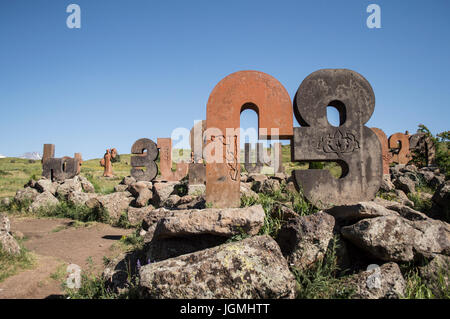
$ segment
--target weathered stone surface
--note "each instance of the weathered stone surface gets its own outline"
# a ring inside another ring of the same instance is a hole
[[[0,201],[0,205],[3,206],[8,207],[11,203],[11,202],[10,198],[6,197],[4,199],[3,197]]]
[[[127,192],[117,192],[111,194],[99,196],[95,198],[91,199],[86,202],[86,205],[91,208],[97,207],[106,209],[112,221],[118,221],[122,213],[127,211],[130,204],[132,200],[131,193]]]
[[[431,219],[411,221],[397,216],[383,216],[374,218],[362,220],[355,224],[350,226],[346,226],[341,228],[342,235],[356,245],[371,254],[375,257],[385,261],[406,262],[414,260],[422,256],[428,256],[436,254],[450,254],[450,229],[449,225],[441,221]]]
[[[143,219],[142,226],[143,229],[148,231],[149,230],[151,226],[156,225],[159,220],[163,218],[168,216],[172,216],[173,212],[172,210],[169,210],[165,208],[154,209],[152,210],[146,208],[147,211],[146,211]]]
[[[355,275],[350,276],[343,286],[351,287],[356,290],[352,298],[359,299],[396,299],[400,298],[404,295],[406,287],[406,283],[397,264],[390,262],[392,263],[387,263],[380,266],[374,265],[374,268],[367,270]]]
[[[346,205],[336,206],[329,209],[325,210],[325,212],[331,215],[341,224],[345,224],[354,223],[363,219],[369,218],[373,218],[383,216],[400,216],[397,212],[390,210],[375,202],[371,201],[372,202],[361,202],[356,204],[350,205]]]
[[[108,263],[103,271],[102,276],[108,288],[112,289],[115,293],[124,293],[130,288],[129,277],[130,275],[132,277],[138,273],[138,259],[141,265],[147,264],[147,261],[135,251],[132,252],[122,253],[118,256],[113,259]]]
[[[252,190],[252,183],[241,183],[240,186],[240,191],[241,197],[244,196],[251,198],[258,199],[259,197],[257,193]]]
[[[255,71],[240,71],[229,75],[220,81],[212,91],[207,104],[206,129],[206,144],[204,153],[206,161],[206,176],[207,182],[206,201],[218,208],[240,206],[240,162],[239,158],[240,142],[240,113],[246,109],[252,109],[258,112],[259,139],[266,139],[277,136],[276,139],[291,139],[293,132],[293,111],[289,94],[279,81],[267,74]]]
[[[45,179],[39,179],[35,184],[34,188],[40,192],[41,193],[47,191],[55,195],[56,193],[57,184],[49,180]]]
[[[403,191],[407,194],[411,193],[415,193],[415,183],[409,178],[405,176],[399,176],[398,178],[393,181],[395,182],[393,182],[396,187],[397,188]]]
[[[257,174],[251,173],[247,175],[249,176],[248,177],[247,182],[261,182],[261,183],[265,181],[268,177],[264,174]]]
[[[391,180],[391,178],[389,174],[385,175],[383,175],[382,184],[381,182],[380,189],[386,192],[389,192],[395,189],[395,187]]]
[[[334,218],[330,215],[323,212],[319,212],[314,214],[291,219],[282,227],[277,238],[278,243],[289,264],[299,269],[303,269],[307,268],[319,260],[323,259],[331,239],[333,238],[333,231],[335,224]]]
[[[137,182],[135,178],[131,176],[127,176],[123,178],[120,184],[129,186],[130,185],[131,185]]]
[[[75,158],[65,157],[61,158],[49,158],[43,162],[43,169],[42,176],[52,181],[63,181],[72,178],[76,176],[79,168],[79,160]]]
[[[26,187],[26,188],[18,190],[15,195],[14,200],[20,203],[23,203],[27,201],[32,201],[38,196],[39,192],[35,189],[30,187]]]
[[[442,296],[442,286],[448,291],[450,282],[449,277],[450,271],[450,257],[442,255],[436,255],[428,264],[419,268],[420,276],[425,279],[428,287],[430,287],[435,297],[443,299],[446,296]]]
[[[192,153],[193,158],[192,159],[192,163],[203,163],[203,149],[205,145],[204,134],[204,133],[206,129],[206,121],[204,120],[200,120],[202,121],[197,121],[192,128],[190,132],[190,145]],[[206,169],[204,165],[204,169]]]
[[[47,159],[56,157],[55,156],[55,145],[53,144],[44,144],[43,149],[42,163],[44,163]]]
[[[404,205],[407,205],[412,207],[414,206],[414,202],[411,201],[405,193],[405,192],[399,189],[395,189],[394,192],[396,197],[396,201]]]
[[[72,192],[82,192],[82,187],[80,181],[78,177],[73,177],[75,178],[65,180],[62,184],[58,185],[56,192],[58,196],[59,196],[67,198],[68,194]]]
[[[95,189],[93,185],[88,179],[83,176],[79,176],[79,180],[81,184],[83,191],[87,193],[95,193]]]
[[[151,205],[145,207],[139,208],[131,207],[133,206],[128,207],[127,216],[128,214],[128,220],[131,225],[138,225],[142,223],[146,216],[148,216],[152,210],[156,209]]]
[[[21,250],[20,246],[10,233],[10,222],[8,217],[6,214],[0,213],[0,249],[2,249],[8,253],[13,255],[17,255],[20,254]]]
[[[294,128],[292,161],[333,161],[339,163],[343,169],[343,174],[341,178],[337,179],[332,176],[328,170],[311,169],[293,171],[296,183],[302,187],[305,197],[316,206],[320,208],[328,208],[335,205],[351,204],[359,202],[372,200],[380,187],[383,173],[381,146],[377,136],[373,131],[364,125],[370,118],[375,108],[375,98],[372,88],[367,80],[362,76],[354,71],[343,69],[322,69],[311,74],[302,82],[297,92],[294,104],[294,113],[298,122],[303,126]],[[329,105],[337,108],[340,113],[340,127],[331,126],[328,121],[326,109]]]
[[[189,164],[185,162],[181,162],[176,164],[176,172],[172,171],[172,138],[157,138],[157,145],[159,149],[160,157],[160,161],[161,179],[167,181],[179,181],[188,174]]]
[[[150,182],[140,181],[133,184],[131,184],[128,188],[129,192],[135,197],[135,201],[133,202],[136,207],[145,207],[148,203],[153,197],[152,187],[152,183]]]
[[[273,175],[268,177],[270,178],[268,179],[273,179],[277,180],[281,185],[281,183],[286,181],[287,179],[287,175],[285,173],[281,172],[277,172]]]
[[[450,181],[445,182],[445,183],[438,187],[433,196],[432,199],[434,206],[433,208],[437,211],[437,215],[441,219],[445,220],[450,221]]]
[[[189,184],[188,187],[188,195],[200,196],[204,194],[205,194],[206,190],[206,186],[203,184]]]
[[[409,138],[410,147],[413,157],[417,153],[422,155],[425,157],[426,161],[424,164],[427,166],[435,165],[436,157],[436,153],[435,146],[431,138],[424,133],[418,132]]]
[[[42,208],[58,205],[60,203],[59,202],[56,197],[51,194],[50,192],[46,191],[44,192],[39,194],[34,200],[30,207],[31,211],[35,212]]]
[[[203,186],[206,182],[206,168],[205,164],[201,163],[191,163],[190,162],[188,171],[189,177],[189,185],[194,185],[203,184]]]
[[[72,203],[76,205],[85,205],[88,200],[95,198],[100,195],[94,193],[76,192],[70,192],[67,196],[67,200]]]
[[[154,230],[152,226],[146,234],[144,238],[144,242],[147,243],[146,248],[146,259],[150,259],[152,262],[156,262],[172,258],[210,248],[224,244],[228,238],[205,234],[186,237],[160,238],[154,238]]]
[[[140,284],[145,288],[149,298],[194,298],[198,299],[211,298],[247,298],[251,299],[260,298],[294,298],[295,280],[275,241],[268,236],[258,236],[223,245],[144,266],[140,269]]]
[[[175,194],[171,194],[168,199],[164,202],[164,206],[169,208],[173,208],[177,206],[180,201],[181,197]]]
[[[264,222],[265,213],[261,205],[257,205],[244,208],[207,209],[201,210],[186,210],[174,211],[170,217],[165,217],[159,221],[153,238],[183,237],[204,234],[208,234],[218,236],[231,237],[242,232],[251,235],[256,235]]]
[[[417,220],[427,220],[428,218],[426,215],[420,212],[415,210],[410,207],[398,202],[390,201],[379,198],[376,198],[375,202],[379,205],[380,205],[386,208],[390,211],[393,211],[397,213],[404,218],[405,218],[412,221]]]
[[[407,164],[412,158],[410,151],[410,145],[408,136],[402,133],[395,133],[389,137],[389,148],[394,150],[392,154],[391,162],[401,164]]]
[[[177,184],[177,182],[155,182],[153,186],[153,198],[152,203],[156,206],[163,206],[165,202],[174,191],[174,188]]]
[[[272,207],[272,209],[270,213],[273,218],[276,218],[281,220],[286,221],[293,218],[297,218],[301,216],[290,207],[286,206],[286,204],[282,204],[277,202],[275,202]]]
[[[380,129],[375,127],[371,127],[372,131],[376,134],[381,144],[382,153],[383,167],[383,175],[385,175],[390,174],[389,169],[389,165],[391,161],[392,157],[392,153],[389,152],[388,140],[386,134]]]
[[[280,183],[278,180],[274,179],[268,179],[263,182],[261,187],[260,188],[260,192],[268,194],[274,193],[275,192],[280,191]]]
[[[143,138],[138,140],[133,144],[131,149],[131,153],[137,155],[131,157],[131,176],[137,181],[152,181],[156,177],[158,172],[158,168],[155,162],[158,156],[159,151],[156,144],[152,140],[145,138]],[[142,170],[142,166],[146,168],[146,171]]]
[[[180,200],[177,204],[177,209],[181,210],[190,209],[202,209],[206,208],[206,202],[204,196],[205,195],[199,196],[186,195],[186,196],[180,198]]]
[[[114,192],[122,192],[127,190],[128,189],[128,185],[123,184],[119,184],[114,187]]]
[[[248,173],[261,173],[262,168],[264,164],[263,159],[263,144],[261,143],[257,143],[256,146],[256,152],[255,157],[257,158],[253,161],[250,160],[251,150],[251,144],[249,143],[245,143],[245,153],[244,155],[245,159],[244,166]]]

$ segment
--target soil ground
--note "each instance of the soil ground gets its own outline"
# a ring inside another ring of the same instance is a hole
[[[36,256],[36,265],[31,269],[23,271],[0,282],[0,299],[7,298],[19,298],[34,299],[58,297],[63,294],[61,283],[65,280],[67,265],[74,264],[80,266],[82,270],[90,270],[95,273],[100,274],[103,268],[103,257],[114,257],[118,252],[111,246],[124,235],[130,234],[133,230],[117,228],[104,224],[96,223],[87,227],[71,227],[73,221],[69,219],[51,218],[36,218],[26,217],[20,218],[10,217],[12,232],[21,232],[25,237],[24,246]]]

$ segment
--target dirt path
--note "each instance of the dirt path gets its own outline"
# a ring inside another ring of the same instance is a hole
[[[25,247],[36,255],[36,266],[32,269],[23,271],[11,277],[0,283],[0,298],[43,298],[62,295],[61,282],[55,279],[58,273],[64,274],[69,264],[75,264],[84,269],[90,268],[99,274],[103,268],[103,256],[111,256],[115,253],[109,248],[124,235],[133,232],[130,230],[115,228],[105,224],[95,224],[88,227],[75,228],[70,226],[72,221],[68,219],[56,219],[15,218],[11,217],[11,230],[23,233],[26,239],[24,243]]]

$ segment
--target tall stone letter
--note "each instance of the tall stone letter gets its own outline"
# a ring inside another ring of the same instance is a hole
[[[334,205],[349,204],[373,199],[380,186],[383,173],[381,151],[381,145],[376,134],[369,128],[363,125],[371,118],[375,105],[375,97],[371,86],[365,78],[356,72],[345,69],[323,69],[310,74],[301,84],[297,92],[294,103],[294,113],[298,121],[303,126],[294,128],[294,133],[292,161],[335,161],[342,167],[342,176],[338,179],[334,178],[328,170],[309,169],[305,170],[295,170],[293,173],[296,183],[303,188],[304,194],[310,202],[320,208],[325,208]],[[335,106],[340,112],[341,123],[339,127],[330,126],[327,119],[327,106]]]
[[[381,144],[382,150],[383,170],[383,174],[386,175],[390,174],[389,167],[390,162],[393,155],[389,152],[388,141],[386,134],[382,130],[378,128],[372,127],[372,131],[376,134]]]
[[[158,149],[156,144],[152,140],[145,138],[137,140],[132,146],[131,151],[132,154],[139,154],[136,156],[132,156],[131,159],[131,176],[135,178],[138,181],[151,181],[157,176],[158,170],[155,160],[157,159],[158,153]],[[145,171],[141,168],[145,167],[147,169]],[[146,150],[146,153],[143,152]]]
[[[395,133],[389,137],[389,148],[393,150],[392,155],[391,162],[401,164],[406,164],[412,159],[410,151],[410,145],[408,136],[402,133]]]
[[[268,74],[256,71],[240,71],[229,75],[220,81],[213,90],[209,98],[207,105],[206,131],[208,144],[215,143],[217,153],[217,148],[222,148],[221,161],[212,160],[214,155],[206,153],[206,202],[219,208],[240,206],[240,180],[239,141],[240,113],[246,109],[253,109],[258,113],[259,139],[269,138],[274,134],[272,129],[278,133],[277,139],[291,139],[293,132],[293,121],[291,101],[288,93],[281,83]],[[222,132],[220,136],[209,133],[214,130]]]
[[[170,181],[178,181],[187,175],[188,171],[189,163],[177,163],[177,167],[175,172],[172,171],[172,138],[157,138],[157,147],[159,148],[161,177],[163,180]]]

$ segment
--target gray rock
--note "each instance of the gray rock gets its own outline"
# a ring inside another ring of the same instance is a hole
[[[284,173],[276,173],[273,175],[269,176],[269,179],[273,179],[278,180],[279,183],[285,182],[287,178],[287,175]]]
[[[409,199],[405,193],[401,190],[396,189],[395,192],[394,190],[398,202],[404,205],[407,205],[413,207],[414,205],[414,203]]]
[[[129,186],[130,185],[134,184],[135,182],[136,184],[136,180],[135,178],[131,176],[128,176],[123,178],[120,184]]]
[[[396,188],[403,191],[407,194],[411,193],[415,193],[415,182],[410,179],[410,178],[403,176],[399,176],[398,178],[394,180],[394,184]]]
[[[131,207],[133,206],[128,207],[128,220],[131,225],[135,225],[136,226],[142,224],[143,221],[145,217],[149,215],[152,210],[156,209],[151,205],[145,207],[139,208]]]
[[[128,185],[123,184],[119,184],[114,187],[114,192],[123,192],[127,190],[128,189]]]
[[[37,190],[41,193],[45,192],[46,191],[50,192],[53,195],[57,194],[56,193],[57,186],[58,184],[51,181],[52,180],[44,179],[39,179],[35,184],[34,188]]]
[[[146,291],[148,298],[184,298],[188,299],[221,298],[244,298],[248,299],[263,298],[294,298],[295,279],[289,269],[286,261],[283,257],[279,248],[275,241],[268,236],[258,236],[212,248],[143,266],[140,271],[140,284]]]
[[[442,290],[448,291],[449,287],[450,261],[450,257],[442,255],[436,255],[428,264],[419,268],[420,277],[424,279],[428,287],[430,287],[433,293],[435,298],[439,298],[443,299],[446,297],[442,295]]]
[[[122,213],[128,211],[128,207],[132,200],[131,193],[127,192],[118,192],[110,194],[99,196],[95,198],[91,199],[86,202],[86,206],[92,208],[97,207],[106,209],[112,221],[114,222],[118,221]]]
[[[241,198],[244,196],[250,198],[252,198],[256,200],[259,198],[258,194],[252,190],[252,183],[240,183],[240,194]]]
[[[95,193],[95,188],[91,182],[85,177],[80,175],[79,178],[83,191],[87,193]]]
[[[384,174],[383,177],[381,184],[380,189],[386,192],[389,192],[395,189],[395,187],[391,180],[391,178],[389,174]]]
[[[81,192],[83,191],[80,180],[79,180],[78,176],[73,177],[75,178],[63,180],[65,181],[64,182],[58,186],[56,191],[57,195],[62,197],[67,198],[69,193],[72,192]]]
[[[8,253],[14,255],[19,255],[21,251],[21,249],[18,243],[17,242],[9,232],[10,232],[10,222],[8,216],[5,214],[0,214],[0,249],[2,249]]]
[[[169,208],[173,208],[177,206],[180,201],[181,197],[177,195],[173,194],[174,195],[170,195],[166,201],[164,202],[164,206]]]
[[[384,207],[388,210],[397,212],[400,216],[409,220],[425,220],[429,218],[424,214],[418,211],[417,211],[410,207],[397,202],[385,200],[380,198],[376,198],[375,200],[376,204],[377,204]]]
[[[282,227],[277,238],[277,242],[281,249],[289,264],[299,269],[305,269],[324,257],[330,242],[333,237],[333,231],[335,224],[334,217],[323,212],[319,212],[314,214],[291,219]]]
[[[450,220],[450,181],[446,181],[445,183],[440,185],[435,192],[432,198],[433,203],[436,208],[441,212],[440,217],[441,215],[441,219],[448,220],[446,221]]]
[[[260,189],[261,192],[268,194],[275,192],[280,190],[280,182],[276,179],[265,179]]]
[[[253,173],[252,173],[248,175],[248,176],[247,182],[262,182],[267,179],[267,176],[265,174]]]
[[[379,259],[385,261],[405,262],[412,261],[424,256],[432,256],[436,254],[450,254],[450,226],[441,221],[428,218],[425,220],[410,220],[397,216],[383,216],[375,218],[365,219],[360,221],[354,225],[342,227],[341,232],[343,236],[357,246]]]
[[[353,223],[363,219],[369,218],[373,218],[382,216],[399,215],[394,211],[390,210],[377,203],[373,201],[368,202],[362,202],[352,205],[346,205],[336,206],[329,209],[325,210],[325,212],[333,216],[340,224],[344,224]]]
[[[14,200],[19,203],[32,202],[39,194],[39,192],[35,189],[30,187],[26,187],[26,188],[18,190],[15,195]]]
[[[58,205],[59,203],[58,199],[54,196],[48,191],[44,191],[46,192],[41,193],[37,196],[33,202],[30,207],[31,212],[36,212],[40,209],[42,209]]]
[[[154,238],[159,238],[182,237],[207,234],[211,235],[229,237],[239,234],[243,232],[250,235],[256,235],[264,223],[265,214],[261,204],[244,208],[235,208],[215,209],[213,208],[201,210],[187,210],[173,211],[171,216],[165,217],[159,220],[155,231]]]
[[[2,198],[0,202],[0,205],[8,207],[6,206],[8,206],[12,203],[11,202],[10,198],[6,197],[4,198]]]
[[[76,205],[85,205],[88,200],[98,197],[99,195],[94,193],[76,192],[70,192],[67,196],[67,200],[73,204]]]
[[[164,202],[168,199],[171,194],[174,193],[174,189],[178,182],[155,182],[153,186],[153,197],[152,204],[157,207],[164,206]]]
[[[172,216],[172,215],[174,211],[164,208],[158,208],[160,209],[147,210],[144,215],[142,224],[142,228],[147,231],[153,226],[155,226],[155,228],[159,220],[165,217]]]
[[[203,184],[197,184],[195,185],[189,185],[188,188],[188,195],[199,196],[204,195],[206,191],[206,186]]]
[[[352,298],[359,299],[397,299],[402,297],[405,293],[406,283],[398,266],[396,263],[387,263],[380,266],[372,268],[374,269],[367,270],[355,275],[348,277],[344,285],[345,286],[355,288],[355,293]]]

